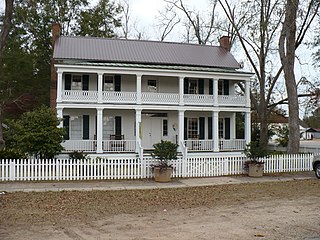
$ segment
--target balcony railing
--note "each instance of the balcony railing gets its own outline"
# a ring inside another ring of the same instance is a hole
[[[171,93],[162,93],[142,92],[141,96],[141,100],[142,104],[172,105],[179,105],[180,101],[179,94]],[[64,90],[62,93],[62,102],[71,102],[98,103],[98,91]],[[137,100],[137,92],[115,92],[103,91],[102,94],[102,102],[109,104],[136,104]],[[214,101],[213,95],[183,94],[183,102],[185,105],[200,106],[212,106]],[[246,98],[244,96],[228,95],[218,95],[218,104],[221,106],[245,106],[246,102]]]
[[[143,92],[142,95],[142,103],[149,104],[156,104],[173,105],[178,105],[179,103],[179,94],[167,93],[159,93]]]
[[[97,102],[98,98],[98,92],[96,91],[90,91],[72,90],[66,90],[62,92],[63,96],[62,99],[63,101],[72,102]]]
[[[244,106],[246,104],[246,100],[244,96],[232,95],[219,95],[218,98],[218,104],[221,106]]]

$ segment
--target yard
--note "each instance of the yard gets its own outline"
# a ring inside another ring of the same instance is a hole
[[[172,189],[142,190],[66,192],[22,193],[23,192],[0,195],[0,239],[4,240],[9,239],[87,239],[179,239],[320,239],[320,214],[319,210],[320,196],[320,181],[316,179],[284,182],[244,184]]]

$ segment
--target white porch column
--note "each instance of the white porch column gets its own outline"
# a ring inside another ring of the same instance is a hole
[[[213,151],[215,152],[219,152],[219,123],[218,125],[219,117],[219,112],[217,111],[213,111],[212,120],[212,129],[213,145]]]
[[[141,143],[141,137],[142,139],[141,132],[141,115],[142,109],[136,109],[135,122],[136,126],[135,127],[136,143],[136,152],[139,153],[139,150],[138,143],[142,144]]]
[[[230,139],[234,140],[235,138],[236,140],[236,113],[231,113],[230,122]]]
[[[62,100],[62,93],[63,89],[62,84],[62,76],[63,72],[59,70],[57,72],[57,102],[61,102]]]
[[[214,106],[218,106],[218,79],[213,79],[213,104]]]
[[[179,100],[179,105],[184,105],[184,77],[181,77],[180,75],[179,80],[179,96],[180,102]]]
[[[249,112],[245,112],[245,136],[246,144],[249,144],[251,141],[251,113]]]
[[[103,101],[103,91],[102,93],[103,89],[103,73],[98,73],[98,103],[102,103]]]
[[[64,127],[63,126],[63,108],[56,108],[57,114],[57,116],[60,121],[59,125],[57,126],[60,128]]]
[[[178,143],[180,150],[181,153],[182,151],[182,146],[181,144],[184,140],[184,114],[185,110],[179,110],[178,115]]]
[[[136,81],[137,89],[136,88],[137,93],[136,91],[137,97],[137,104],[141,104],[141,91],[142,93],[141,86],[141,81],[142,75],[136,75],[137,77]]]
[[[245,82],[245,91],[246,103],[246,107],[250,107],[249,108],[251,107],[250,98],[250,81],[251,80]]]
[[[101,108],[97,108],[97,147],[96,152],[99,153],[103,153],[102,138],[103,140],[103,109]]]

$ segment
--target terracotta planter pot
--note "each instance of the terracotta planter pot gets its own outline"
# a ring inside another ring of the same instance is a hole
[[[248,166],[249,167],[248,176],[253,177],[261,177],[263,176],[263,172],[264,164],[262,163],[249,163]]]
[[[169,182],[171,181],[171,177],[173,170],[172,168],[166,168],[154,167],[154,171],[155,179],[156,182]]]

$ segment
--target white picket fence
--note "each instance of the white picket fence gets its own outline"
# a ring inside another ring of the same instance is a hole
[[[61,180],[91,180],[114,179],[140,179],[153,177],[151,166],[157,162],[153,157],[149,156],[142,159],[138,158],[103,158],[79,160],[59,159],[20,159],[16,160],[0,159],[0,181],[18,181]],[[181,157],[172,162],[174,167],[173,177],[207,177],[244,174],[246,170],[244,168],[246,159],[244,155],[241,154],[232,156],[206,157],[201,156],[197,157],[188,157],[186,160]],[[311,171],[314,154],[299,154],[287,155],[274,155],[260,160],[265,161],[264,170],[265,173],[293,172],[300,171]]]

